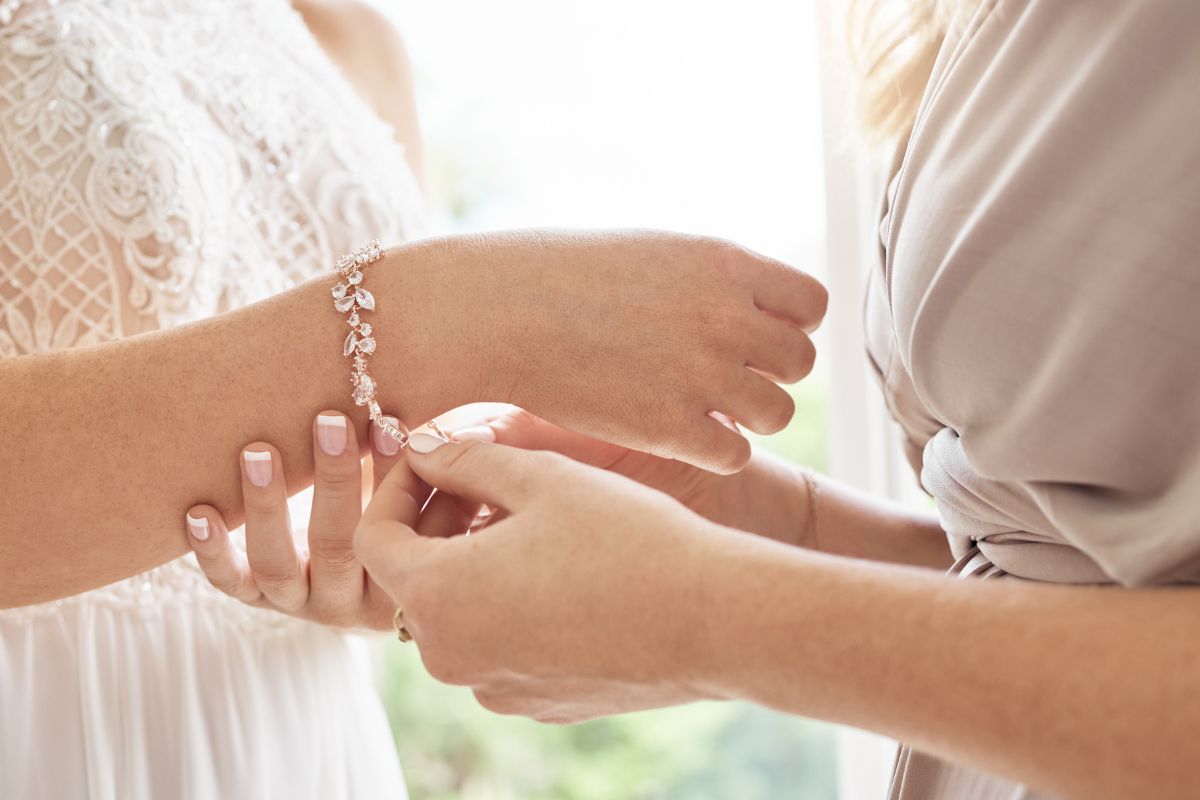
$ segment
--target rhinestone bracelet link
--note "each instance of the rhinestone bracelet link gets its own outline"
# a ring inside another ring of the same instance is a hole
[[[343,343],[343,356],[353,359],[351,377],[353,388],[352,397],[356,405],[368,407],[370,419],[380,430],[400,443],[402,448],[408,444],[410,432],[404,425],[384,415],[376,398],[377,384],[368,371],[368,359],[377,349],[373,325],[362,318],[364,312],[374,311],[376,304],[375,296],[363,286],[364,277],[363,268],[383,257],[379,239],[373,239],[366,245],[338,259],[335,266],[339,281],[332,291],[335,310],[346,315],[351,330]],[[446,434],[434,422],[426,425],[434,435],[448,441]]]

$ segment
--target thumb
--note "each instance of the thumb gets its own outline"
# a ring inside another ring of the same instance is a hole
[[[433,541],[420,536],[414,531],[423,505],[431,490],[417,476],[402,457],[394,465],[372,496],[371,501],[363,513],[354,535],[354,551],[358,559],[377,582],[389,587],[398,577],[401,570],[417,562]]]
[[[440,490],[474,501],[501,507],[513,513],[522,509],[559,473],[568,468],[571,462],[549,453],[530,451],[479,441],[445,444],[430,437],[424,437],[418,442],[414,436],[415,447],[410,445],[408,460],[414,472],[427,483]]]

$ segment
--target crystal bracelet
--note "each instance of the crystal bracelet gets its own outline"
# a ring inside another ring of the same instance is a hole
[[[377,345],[372,324],[362,319],[362,313],[375,310],[376,302],[372,293],[363,286],[364,275],[362,268],[382,258],[382,250],[378,239],[372,239],[368,244],[338,259],[335,268],[340,279],[332,291],[335,310],[348,315],[347,321],[351,329],[344,342],[342,355],[353,358],[351,381],[354,388],[352,397],[356,405],[368,407],[370,419],[386,434],[399,442],[401,449],[408,444],[410,432],[403,424],[384,415],[376,399],[377,384],[368,371],[367,358],[375,352]],[[446,442],[450,439],[433,421],[426,425],[432,433]]]

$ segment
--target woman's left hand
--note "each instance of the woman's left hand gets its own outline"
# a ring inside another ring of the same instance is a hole
[[[278,449],[260,441],[245,447],[240,458],[245,515],[246,547],[244,551],[231,538],[221,514],[211,505],[196,505],[187,514],[189,542],[205,575],[216,588],[250,605],[269,608],[318,623],[345,628],[390,630],[394,607],[390,598],[365,572],[353,551],[353,534],[361,516],[363,497],[362,461],[354,428],[342,413],[330,411],[319,414],[313,422],[314,490],[306,547],[298,547],[289,514],[283,464]],[[376,486],[402,457],[397,444],[371,425]]]
[[[414,444],[437,448],[426,456],[410,449],[409,461],[394,468],[365,512],[355,537],[355,550],[371,575],[393,597],[431,675],[445,682],[470,686],[481,704],[492,710],[566,723],[619,712],[681,703],[713,695],[705,680],[712,662],[704,577],[716,550],[727,550],[750,538],[708,522],[665,495],[620,476],[580,464],[555,453],[522,450],[479,442],[439,446],[429,437],[414,437]],[[501,508],[506,516],[473,536],[420,536],[425,517],[440,515],[438,503],[461,503],[456,496]],[[427,483],[440,490],[418,521],[420,488]]]

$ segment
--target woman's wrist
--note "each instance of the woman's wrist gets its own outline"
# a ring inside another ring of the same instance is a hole
[[[373,271],[369,278],[378,300],[372,316],[378,351],[371,365],[378,383],[378,399],[385,412],[396,416],[409,428],[415,428],[449,409],[488,398],[488,387],[481,383],[490,372],[479,363],[480,354],[464,340],[470,323],[455,314],[452,290],[444,282],[450,255],[446,243],[417,242],[387,249],[380,261],[368,267]],[[347,382],[347,397],[354,390]]]
[[[787,634],[778,627],[779,618],[772,610],[781,587],[779,577],[785,563],[796,561],[790,568],[798,569],[803,559],[813,557],[796,548],[759,536],[745,536],[742,532],[713,525],[714,531],[698,536],[697,548],[690,556],[696,566],[694,605],[686,610],[681,623],[696,632],[697,644],[696,653],[681,680],[700,699],[729,700],[757,700],[753,685],[761,678],[767,638]]]
[[[756,452],[751,461],[743,471],[730,476],[713,476],[715,502],[711,518],[720,524],[768,538],[784,544],[802,547],[814,547],[811,525],[814,515],[811,503],[813,492],[805,477],[804,468],[767,454]]]

